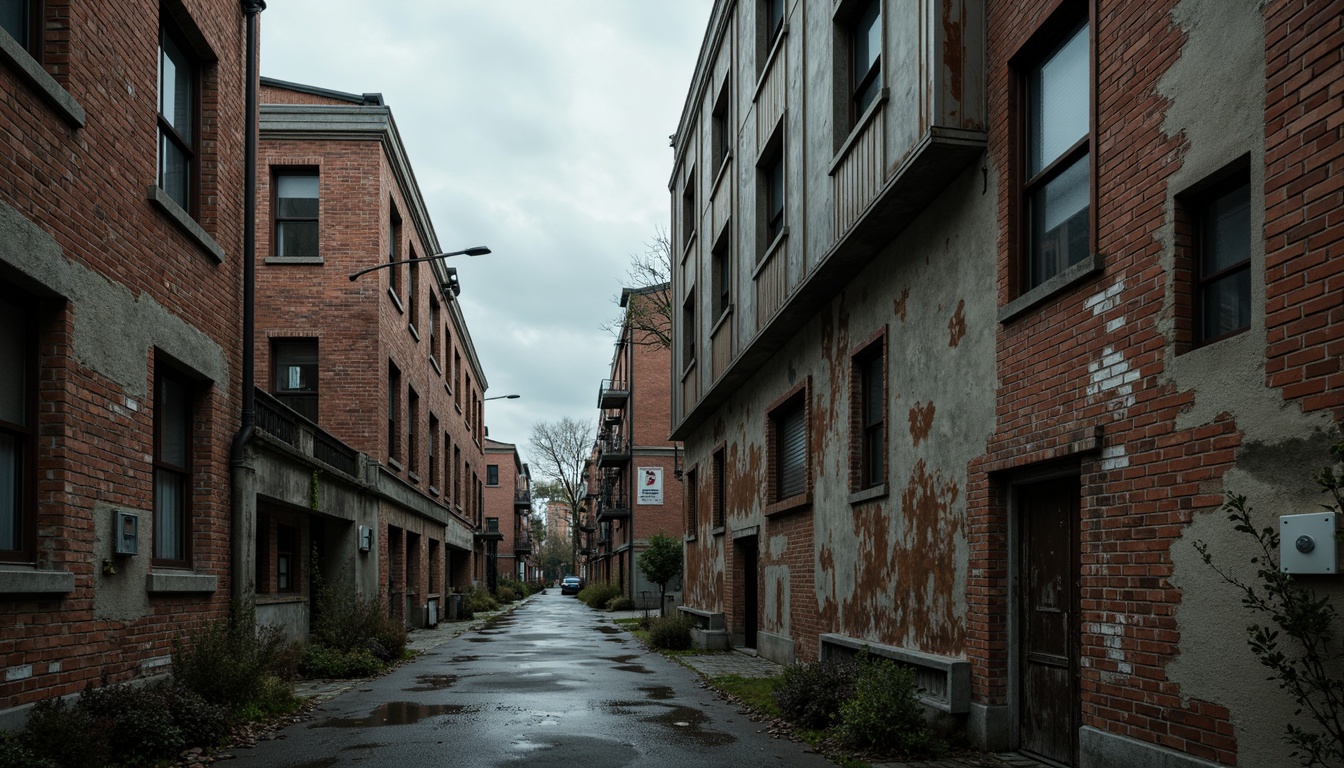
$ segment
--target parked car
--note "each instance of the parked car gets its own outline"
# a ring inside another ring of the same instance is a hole
[[[583,586],[582,581],[579,577],[570,576],[563,579],[561,585],[561,595],[577,595]]]

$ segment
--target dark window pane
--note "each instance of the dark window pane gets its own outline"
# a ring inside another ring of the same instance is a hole
[[[14,435],[0,432],[0,550],[16,550],[22,546],[22,517],[21,513],[23,453],[24,447],[23,440]]]
[[[27,390],[27,345],[26,326],[22,312],[18,307],[0,301],[0,421],[22,426],[27,424],[26,394]]]
[[[1242,269],[1206,284],[1202,299],[1203,317],[1203,338],[1210,339],[1249,327],[1250,323],[1250,269]]]
[[[862,487],[867,488],[880,484],[884,479],[885,448],[883,444],[883,434],[880,425],[866,430],[864,434],[864,457],[863,478]]]
[[[160,114],[184,142],[191,146],[194,142],[193,131],[193,72],[191,62],[171,35],[163,34],[160,54]]]
[[[318,256],[318,224],[314,221],[285,221],[277,224],[277,245],[276,256],[293,258],[312,257]]]
[[[159,186],[184,210],[188,210],[191,202],[189,189],[190,179],[190,160],[181,148],[165,133],[161,132],[159,158]]]
[[[156,418],[159,430],[159,461],[180,468],[188,467],[188,459],[190,432],[190,405],[186,388],[181,382],[170,378],[160,378],[159,401],[156,405]]]
[[[1031,230],[1031,286],[1039,285],[1068,267],[1080,261],[1087,255],[1089,212],[1088,156],[1084,155],[1059,173],[1029,198]]]
[[[1250,212],[1249,185],[1244,185],[1212,201],[1207,210],[1202,242],[1202,274],[1211,275],[1250,260]]]
[[[1028,178],[1034,177],[1088,134],[1090,97],[1088,57],[1089,53],[1088,28],[1083,26],[1031,75],[1028,87],[1029,112],[1030,116],[1028,151]]]
[[[777,416],[777,429],[778,487],[780,500],[803,493],[806,489],[806,441],[804,417],[804,411],[801,405],[789,407]]]
[[[862,114],[873,102],[880,89],[880,65],[881,43],[880,4],[874,0],[865,9],[856,22],[851,41],[852,49],[851,72],[851,89],[853,93],[855,118]]]
[[[768,6],[768,28],[769,38],[772,43],[782,29],[785,1],[783,0],[767,0]]]
[[[29,0],[0,0],[0,27],[10,34],[23,48],[27,49],[29,45]]]
[[[155,480],[154,558],[171,560],[182,560],[186,558],[185,539],[186,477],[178,473],[163,469],[155,469]]]

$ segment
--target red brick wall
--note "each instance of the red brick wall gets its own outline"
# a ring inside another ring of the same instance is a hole
[[[0,199],[54,238],[67,262],[106,278],[113,302],[132,296],[163,307],[218,346],[230,372],[239,370],[243,168],[220,159],[242,157],[244,133],[244,24],[238,3],[224,0],[186,0],[185,5],[219,62],[208,70],[203,102],[201,158],[203,189],[200,223],[226,252],[220,265],[145,197],[156,176],[158,2],[80,2],[47,2],[47,66],[87,115],[86,126],[72,129],[10,65],[0,64]],[[0,669],[31,665],[32,677],[0,683],[0,709],[77,691],[105,676],[114,683],[141,673],[140,663],[168,656],[173,637],[221,614],[228,598],[230,511],[229,443],[239,424],[236,380],[199,391],[192,482],[194,570],[219,578],[220,591],[212,595],[148,596],[148,612],[138,619],[104,619],[95,614],[95,577],[110,544],[94,542],[94,505],[118,505],[141,511],[153,510],[152,479],[153,349],[137,349],[121,370],[146,372],[129,390],[75,357],[75,333],[97,313],[84,304],[102,297],[80,295],[44,301],[38,320],[40,326],[37,556],[40,567],[74,573],[74,593],[52,598],[0,597]],[[13,269],[0,262],[0,283],[26,290],[36,287],[17,273],[33,264],[22,260]],[[142,535],[140,558],[149,559],[152,543]]]

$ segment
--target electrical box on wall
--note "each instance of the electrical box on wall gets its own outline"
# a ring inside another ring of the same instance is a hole
[[[1337,532],[1339,525],[1339,515],[1334,512],[1315,513],[1280,516],[1280,564],[1282,572],[1293,574],[1338,574],[1339,570]]]
[[[373,527],[360,525],[358,531],[358,547],[360,552],[371,552],[373,545]]]
[[[120,556],[133,556],[138,554],[138,514],[121,510],[113,510],[114,517],[113,526],[114,554]]]

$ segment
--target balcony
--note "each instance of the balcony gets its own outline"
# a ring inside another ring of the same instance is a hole
[[[533,550],[531,536],[524,531],[515,536],[514,546],[513,547],[515,555],[521,555],[530,554]]]
[[[515,491],[514,500],[514,507],[518,510],[531,510],[531,495],[530,490],[524,489]]]
[[[598,404],[598,408],[604,410],[618,410],[623,408],[630,398],[630,388],[628,382],[608,379],[603,381],[600,387]]]
[[[622,493],[605,496],[599,500],[597,511],[597,520],[600,522],[609,520],[630,518],[631,509],[628,495]]]
[[[474,535],[478,541],[501,541],[504,534],[500,531],[498,518],[491,518],[486,518],[484,528],[476,531]]]
[[[359,452],[329,434],[258,387],[255,392],[256,426],[259,430],[307,455],[331,468],[351,477],[359,477]]]
[[[599,467],[619,467],[631,461],[631,447],[629,441],[619,436],[612,435],[599,438],[598,443],[598,454],[597,459]]]

